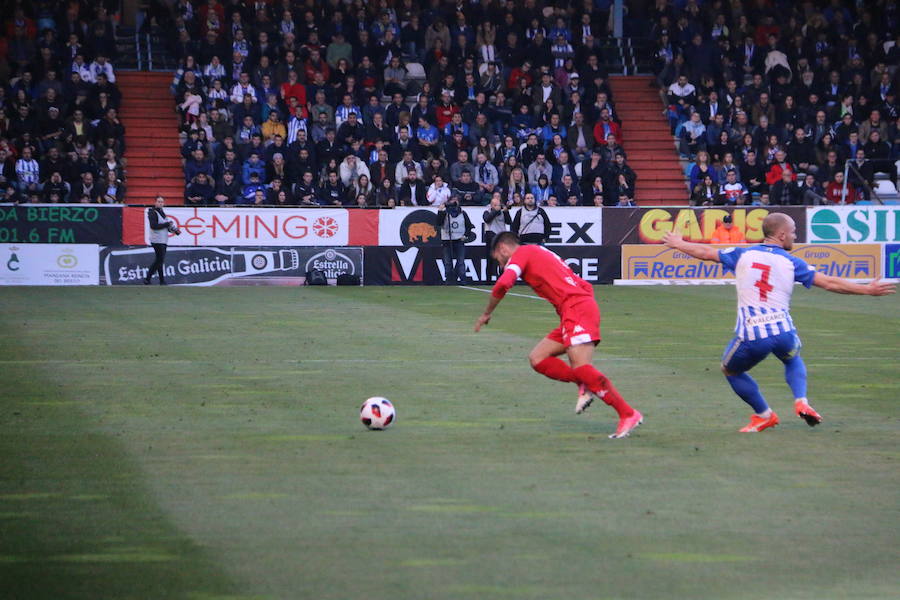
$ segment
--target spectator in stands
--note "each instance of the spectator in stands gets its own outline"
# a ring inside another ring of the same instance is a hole
[[[213,178],[213,166],[210,160],[207,158],[203,149],[198,147],[194,149],[184,166],[184,172],[185,182],[189,183],[193,181],[197,174],[204,173],[208,178]]]
[[[78,180],[72,186],[70,194],[70,201],[81,202],[83,198],[87,197],[89,202],[92,202],[97,196],[98,187],[95,183],[94,172],[89,170],[81,172]]]
[[[39,193],[41,190],[41,183],[40,166],[37,160],[33,156],[33,150],[30,146],[26,146],[22,150],[20,158],[15,162],[15,170],[16,174],[15,181],[18,192],[22,194]]]
[[[384,177],[375,191],[374,205],[379,208],[395,208],[398,204],[398,190],[394,185],[390,178]]]
[[[701,181],[692,189],[691,203],[695,206],[712,206],[719,203],[720,191],[718,184],[714,183],[711,174],[708,173],[703,176]]]
[[[827,203],[824,194],[824,190],[817,180],[815,176],[811,174],[806,174],[800,185],[802,202],[805,205],[819,205]]]
[[[238,198],[242,193],[241,187],[232,170],[225,170],[217,180],[213,198],[218,205],[222,206],[234,204]]]
[[[668,107],[667,115],[669,120],[671,131],[674,135],[676,126],[680,123],[688,119],[692,108],[697,103],[696,90],[693,84],[689,83],[687,74],[680,74],[675,81],[669,86],[667,99]]]
[[[360,175],[365,175],[368,180],[371,176],[368,166],[356,156],[352,154],[348,154],[340,164],[340,177],[342,184],[346,187],[355,184]]]
[[[546,156],[542,151],[539,151],[534,161],[529,166],[527,170],[528,182],[531,185],[537,185],[540,177],[542,175],[546,176],[551,181],[553,177],[553,166],[547,161]]]
[[[851,204],[855,203],[858,196],[856,188],[852,184],[847,183],[845,188],[844,172],[840,171],[836,171],[826,187],[824,196],[827,204],[832,204],[836,205],[845,204]]]
[[[268,117],[261,127],[261,131],[264,142],[271,143],[275,136],[287,137],[287,131],[285,126],[281,121],[280,116],[277,110],[273,110],[268,113]]]
[[[766,174],[766,182],[771,186],[783,179],[783,173],[788,173],[792,181],[796,181],[797,176],[793,166],[787,160],[787,155],[781,148],[774,151],[774,160],[771,164]],[[773,203],[777,203],[773,197]]]
[[[463,170],[460,174],[459,179],[453,183],[451,194],[457,197],[463,206],[482,205],[478,184],[473,179],[471,170]]]
[[[872,128],[869,132],[867,142],[863,145],[863,149],[866,159],[871,162],[873,173],[883,172],[887,174],[891,182],[897,187],[898,181],[897,167],[894,160],[891,160],[891,148],[889,144],[883,141],[879,128]]]
[[[345,205],[363,207],[375,205],[375,189],[369,180],[369,177],[365,174],[360,174],[358,178],[347,187],[346,194]],[[363,201],[360,203],[360,196]]]
[[[593,130],[595,142],[601,146],[607,146],[610,136],[614,136],[616,140],[621,142],[622,138],[621,128],[618,123],[612,120],[608,108],[601,109],[599,118]]]
[[[794,129],[794,136],[790,143],[787,144],[787,151],[789,160],[792,165],[798,172],[809,173],[816,173],[819,168],[816,163],[815,148],[811,141],[807,138],[805,130],[802,128]]]
[[[316,146],[307,153],[317,187],[328,179],[322,167],[334,159],[339,166],[348,152],[371,164],[385,148],[392,163],[399,163],[412,140],[414,161],[439,158],[452,163],[460,150],[484,154],[499,172],[499,187],[507,199],[522,198],[525,184],[509,179],[533,164],[539,149],[552,165],[564,151],[579,163],[599,149],[604,190],[615,203],[618,175],[610,175],[616,154],[628,150],[628,140],[623,142],[597,42],[606,7],[583,9],[579,3],[565,3],[557,11],[539,4],[459,5],[459,13],[408,2],[391,10],[304,11],[302,15],[269,7],[246,13],[225,8],[221,23],[213,28],[175,14],[188,36],[181,44],[200,64],[185,60],[178,93],[189,78],[201,82],[193,91],[204,97],[201,113],[213,110],[211,77],[222,78],[230,99],[217,108],[233,119],[239,145],[251,145],[257,131],[267,144],[274,137],[258,129],[275,110],[289,123],[287,145],[292,147],[298,130],[305,129]],[[867,146],[871,126],[890,147],[887,159],[894,160],[896,134],[880,130],[897,120],[891,52],[882,50],[889,30],[865,24],[888,22],[860,11],[781,3],[776,10],[739,0],[722,9],[718,4],[674,3],[650,12],[646,27],[636,10],[625,18],[626,31],[649,30],[657,41],[658,78],[673,131],[696,110],[707,134],[691,143],[691,154],[707,146],[717,167],[731,151],[742,166],[737,180],[758,195],[767,184],[743,172],[751,149],[766,150],[754,158],[774,184],[786,163],[793,172],[813,173],[823,169],[830,147],[817,147],[836,122],[838,161]],[[414,92],[404,63],[420,62],[425,71],[415,107],[406,107],[402,94]],[[95,38],[93,28],[74,28],[75,42],[64,51],[67,65],[78,53],[102,54],[77,38]],[[117,105],[112,89],[105,90],[83,106],[95,110]],[[206,75],[204,67],[233,50],[228,66]],[[403,150],[394,150],[405,114],[410,119]],[[44,55],[26,85],[45,80]],[[330,125],[339,128],[325,153],[318,152]],[[879,168],[885,149],[870,147],[872,167]],[[387,134],[373,131],[374,114],[382,114]],[[597,174],[575,183],[583,192],[591,187]],[[247,106],[265,109],[257,112],[242,107],[243,95],[253,89]],[[89,81],[91,65],[76,67]],[[99,28],[102,46],[112,28]],[[505,140],[499,153],[490,147],[496,139]],[[13,56],[33,56],[36,52],[22,54],[19,41]],[[26,109],[32,114],[47,115],[43,107]],[[386,108],[379,100],[384,94],[393,97]],[[290,153],[289,165],[298,159],[300,149]],[[557,185],[561,176],[548,174],[551,185]],[[757,137],[745,146],[742,139],[748,133]],[[70,29],[61,29],[63,40],[69,39]],[[355,111],[356,125],[345,127]],[[174,43],[180,27],[171,28]],[[213,15],[223,7],[214,1]],[[393,175],[398,185],[405,177]]]
[[[42,202],[47,203],[64,203],[69,201],[69,197],[70,186],[63,178],[59,171],[53,171],[47,183],[44,185],[42,193]]]
[[[747,190],[743,183],[739,181],[737,170],[728,170],[725,176],[725,182],[721,187],[722,204],[731,205],[742,205],[747,204],[748,196]]]
[[[110,204],[115,203],[120,204],[124,202],[126,187],[124,182],[118,178],[115,170],[109,170],[99,186],[97,197],[97,202]]]
[[[425,192],[425,198],[430,205],[436,207],[443,206],[450,198],[450,187],[444,181],[443,175],[435,175],[431,184]]]
[[[253,151],[249,154],[249,158],[244,163],[242,167],[242,180],[245,185],[249,185],[254,174],[258,180],[262,181],[265,175],[265,165],[260,159],[260,153]]]
[[[336,170],[330,170],[325,181],[320,187],[318,193],[318,201],[320,205],[341,205],[342,201],[346,194],[345,188]]]
[[[580,188],[576,185],[571,175],[565,174],[561,179],[554,192],[558,200],[564,205],[573,206],[577,206],[582,204],[582,196]]]
[[[186,204],[200,206],[212,204],[215,192],[206,174],[200,171],[191,181],[188,185],[185,192],[185,198]]]
[[[403,206],[424,206],[430,204],[427,195],[427,187],[418,175],[416,169],[409,169],[405,178],[398,192],[398,196],[399,204]]]
[[[772,184],[769,192],[770,198],[771,205],[798,205],[803,203],[803,190],[796,182],[796,174],[789,170],[782,170],[780,173],[780,179]]]
[[[306,169],[303,173],[299,181],[294,188],[294,198],[300,206],[318,206],[317,192],[312,171]]]
[[[682,134],[679,143],[679,150],[683,157],[694,157],[699,150],[705,149],[706,145],[706,127],[702,122],[700,113],[694,111],[688,120],[682,125]]]

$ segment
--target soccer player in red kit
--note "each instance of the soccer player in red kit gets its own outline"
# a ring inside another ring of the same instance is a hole
[[[520,276],[537,294],[551,303],[560,317],[560,326],[552,331],[534,347],[529,356],[532,368],[551,379],[579,384],[579,395],[574,412],[581,414],[592,402],[596,396],[618,411],[619,421],[616,431],[610,438],[624,438],[643,421],[643,416],[625,401],[609,379],[592,365],[593,352],[600,339],[600,313],[594,297],[593,287],[574,273],[555,253],[539,245],[521,245],[516,235],[505,231],[496,237],[492,251],[493,257],[504,270],[494,287],[486,308],[475,324],[476,332],[489,322],[493,311]],[[567,354],[570,365],[556,357]]]

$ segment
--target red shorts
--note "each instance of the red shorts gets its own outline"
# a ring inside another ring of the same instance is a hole
[[[600,312],[595,300],[592,298],[583,300],[564,306],[561,311],[561,325],[546,335],[550,339],[560,343],[567,347],[590,342],[596,344],[601,340],[600,331]]]

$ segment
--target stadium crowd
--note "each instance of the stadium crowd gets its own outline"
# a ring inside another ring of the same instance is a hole
[[[530,190],[540,205],[632,205],[637,176],[629,166],[600,42],[609,37],[610,1],[539,3],[535,0],[355,2],[306,3],[180,0],[169,15],[174,49],[181,63],[171,86],[183,119],[186,201],[197,204],[281,204],[375,206],[442,203],[451,192],[468,204],[487,204],[494,190],[509,204],[519,204]],[[805,2],[657,0],[652,8],[652,38],[657,40],[657,80],[683,157],[692,161],[686,172],[694,204],[791,204],[841,202],[844,159],[854,159],[846,202],[869,197],[875,171],[885,171],[896,186],[898,149],[896,87],[899,28],[896,3]]]
[[[172,9],[154,15],[173,34],[172,47],[180,62],[171,87],[182,121],[185,197],[189,204],[281,204],[358,206],[439,205],[455,194],[467,205],[487,205],[496,191],[507,204],[520,205],[531,192],[539,205],[632,205],[637,174],[629,167],[606,69],[602,42],[609,38],[609,1],[539,3],[535,0],[348,2],[335,0],[319,3],[180,0]]]
[[[45,0],[33,2],[14,0],[3,3],[0,37],[0,189],[3,195],[2,202],[89,202],[110,203],[123,201],[125,192],[124,128],[116,114],[123,97],[116,85],[114,65],[116,56],[115,32],[118,3],[105,0]]]
[[[900,62],[900,11],[895,1],[849,2],[690,1],[673,3],[656,0],[652,13],[657,79],[673,134],[677,136],[682,157],[691,161],[685,170],[690,182],[692,204],[830,204],[871,200],[878,172],[897,190],[897,163],[900,158],[900,112],[897,105],[898,69]],[[848,181],[844,181],[845,161],[852,160]]]

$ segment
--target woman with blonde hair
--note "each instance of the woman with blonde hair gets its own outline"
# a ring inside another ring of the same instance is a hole
[[[507,182],[507,196],[508,200],[513,200],[516,195],[523,198],[528,191],[527,186],[527,180],[524,172],[520,166],[514,166],[511,170]]]

